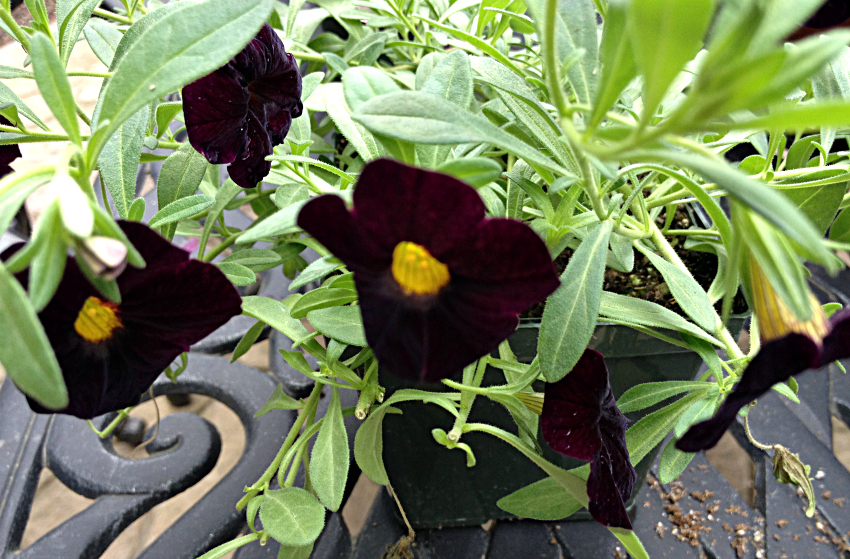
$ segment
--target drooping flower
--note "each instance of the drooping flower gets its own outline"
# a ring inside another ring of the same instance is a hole
[[[116,280],[122,297],[120,304],[109,301],[90,284],[71,257],[67,261],[64,274],[54,297],[38,315],[58,360],[69,395],[69,406],[60,410],[49,410],[30,399],[30,408],[39,413],[59,412],[86,419],[134,405],[162,371],[178,356],[241,311],[241,298],[226,276],[212,264],[189,259],[188,253],[170,243],[145,225],[131,222],[118,222],[121,228],[146,262],[145,268],[127,267]],[[4,261],[22,245],[14,245],[2,254]],[[28,273],[23,272],[16,277],[26,286]]]
[[[0,179],[14,170],[10,167],[10,163],[16,159],[22,156],[21,152],[17,144],[11,144],[7,145],[0,145]],[[0,124],[7,126],[12,126],[13,124],[3,116],[0,116]]]
[[[799,321],[774,290],[753,257],[749,259],[749,275],[753,311],[758,321],[762,344],[757,354],[748,365],[735,387],[712,418],[692,426],[676,444],[677,448],[688,453],[711,448],[716,445],[726,430],[732,425],[739,410],[768,391],[773,386],[810,369],[818,369],[835,360],[850,357],[850,309],[838,311],[828,320],[817,300],[810,294],[812,317],[806,321]]]
[[[850,4],[845,0],[827,0],[817,11],[788,38],[789,41],[795,41],[809,36],[821,34],[833,29],[850,27]]]
[[[365,166],[353,194],[354,208],[349,212],[340,196],[325,195],[308,202],[299,213],[298,224],[343,261],[354,274],[366,339],[383,367],[401,378],[434,382],[454,375],[474,360],[492,351],[517,328],[519,313],[550,294],[560,285],[545,243],[524,223],[508,219],[484,219],[485,207],[476,191],[458,180],[442,174],[410,167],[390,160],[376,160]]]
[[[248,45],[226,65],[212,73],[184,87],[182,95],[185,120],[189,140],[192,146],[214,164],[230,164],[229,173],[232,180],[244,188],[254,188],[270,172],[270,162],[265,160],[275,145],[282,143],[289,130],[292,120],[302,114],[301,92],[302,82],[294,56],[285,52],[283,43],[268,23]]]
[[[632,528],[625,504],[630,497],[638,476],[630,461],[624,434],[629,420],[618,410],[608,379],[608,372],[602,354],[587,348],[572,371],[558,382],[546,384],[541,420],[541,430],[545,441],[555,451],[566,456],[591,462],[590,474],[587,481],[588,509],[594,519],[604,525],[628,529]]]

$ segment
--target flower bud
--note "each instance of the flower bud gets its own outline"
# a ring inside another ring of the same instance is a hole
[[[118,278],[127,266],[127,248],[122,242],[114,238],[99,236],[93,236],[83,241],[77,245],[77,253],[95,275],[107,280],[114,280]]]

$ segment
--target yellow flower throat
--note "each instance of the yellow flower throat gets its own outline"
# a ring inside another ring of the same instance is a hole
[[[405,241],[398,244],[393,251],[392,266],[392,273],[394,278],[402,288],[406,295],[434,295],[449,283],[451,277],[447,266],[432,256],[426,248],[414,243]]]
[[[105,302],[91,295],[84,303],[74,324],[75,331],[86,340],[95,343],[99,343],[112,337],[114,330],[122,327],[117,305],[111,302]]]

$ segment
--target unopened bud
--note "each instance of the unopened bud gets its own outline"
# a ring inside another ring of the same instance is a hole
[[[117,279],[126,267],[127,247],[120,241],[111,237],[96,236],[86,239],[77,245],[77,253],[95,275],[107,280]]]

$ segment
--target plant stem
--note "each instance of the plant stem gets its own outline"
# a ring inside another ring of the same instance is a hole
[[[126,17],[116,14],[104,9],[100,8],[95,8],[92,14],[107,19],[111,19],[111,20],[129,25],[133,24],[132,20]]]
[[[447,436],[451,444],[459,441],[476,396],[474,392],[466,390],[462,390],[459,408],[459,414],[455,421],[454,426]],[[479,388],[486,370],[487,362],[487,356],[479,359],[472,376],[466,384],[474,388]]]
[[[775,447],[772,445],[765,445],[755,440],[750,430],[748,414],[744,419],[744,426],[746,435],[748,439],[753,445],[762,450],[769,450]]]
[[[203,260],[206,262],[210,262],[217,256],[236,242],[236,241],[244,232],[243,230],[228,237],[220,243],[211,249],[205,256]]]
[[[0,7],[0,18],[8,27],[12,32],[16,39],[28,53],[30,49],[30,41],[28,36],[18,24],[10,12],[3,7]]]
[[[104,73],[97,72],[75,71],[70,71],[72,72],[67,72],[67,76],[72,77],[87,77],[106,78],[110,78],[113,74],[108,72]]]

